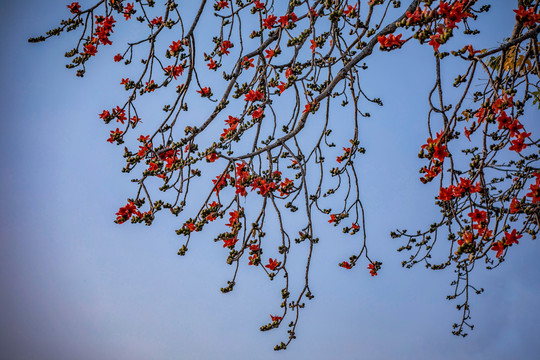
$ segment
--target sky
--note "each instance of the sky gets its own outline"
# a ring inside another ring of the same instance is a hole
[[[418,182],[418,170],[423,164],[416,156],[425,139],[426,96],[433,81],[434,62],[428,49],[416,47],[401,54],[375,53],[364,85],[386,104],[361,123],[361,142],[369,151],[358,163],[372,255],[385,265],[377,278],[360,267],[348,272],[335,265],[349,256],[359,245],[330,226],[319,226],[321,242],[315,249],[310,285],[315,297],[302,312],[296,339],[284,353],[271,350],[286,337],[281,329],[263,333],[258,330],[278,309],[280,284],[268,281],[263,274],[245,266],[233,293],[220,293],[232,271],[225,263],[226,251],[205,236],[196,238],[186,257],[176,255],[181,239],[173,232],[180,224],[172,217],[161,216],[151,227],[113,224],[114,214],[135,189],[122,172],[121,150],[106,142],[110,130],[96,116],[123,94],[117,89],[121,70],[110,61],[96,61],[82,80],[66,69],[63,53],[71,48],[73,38],[54,38],[42,44],[27,44],[27,39],[45,32],[66,14],[65,1],[21,0],[0,4],[0,26],[4,36],[0,68],[4,84],[0,98],[2,112],[0,131],[4,136],[0,149],[5,158],[0,173],[0,312],[0,353],[3,358],[17,360],[46,359],[306,359],[310,358],[395,359],[453,359],[466,356],[470,359],[533,359],[540,351],[540,322],[539,245],[525,236],[501,267],[494,270],[476,269],[475,280],[486,292],[472,298],[472,320],[476,327],[465,340],[451,335],[451,324],[459,319],[456,303],[444,299],[451,292],[452,271],[430,272],[421,267],[405,271],[399,263],[408,255],[394,251],[402,244],[388,234],[397,228],[418,229],[430,224],[439,214],[434,204],[437,188]],[[494,11],[483,25],[482,40],[494,47],[513,26],[512,2],[494,1]]]

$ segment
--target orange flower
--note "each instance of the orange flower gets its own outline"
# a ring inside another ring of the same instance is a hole
[[[282,262],[278,262],[276,258],[275,260],[271,258],[269,259],[269,263],[264,266],[272,271],[274,271],[281,263]]]

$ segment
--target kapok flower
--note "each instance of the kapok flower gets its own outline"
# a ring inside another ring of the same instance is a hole
[[[509,233],[505,231],[505,237],[504,241],[505,245],[510,246],[515,243],[515,244],[519,244],[519,243],[518,239],[522,238],[523,235],[517,234],[517,233],[516,229],[513,229],[511,233]]]
[[[402,34],[398,34],[396,37],[394,34],[390,34],[387,36],[379,36],[377,39],[380,45],[381,50],[388,50],[386,51],[392,50],[396,48],[400,48],[406,41],[407,40],[401,40]]]
[[[369,268],[371,276],[375,276],[379,275],[377,273],[377,269],[375,265],[376,264],[370,263],[367,268],[368,270]]]
[[[491,250],[496,251],[496,257],[499,258],[503,253],[505,248],[504,244],[500,241],[497,242],[492,245]]]
[[[211,95],[211,88],[207,87],[205,87],[200,90],[197,90],[197,93],[201,94],[201,97],[210,97]]]
[[[270,29],[277,23],[277,16],[273,15],[269,15],[266,19],[263,19],[263,27],[267,27],[265,28]]]
[[[67,8],[71,10],[69,11],[74,14],[80,14],[81,11],[80,10],[81,7],[79,3],[78,2],[74,2],[69,5],[67,5]]]
[[[216,6],[217,10],[220,10],[224,8],[229,8],[229,4],[228,1],[224,0],[216,0],[215,8]]]
[[[278,262],[277,259],[274,259],[270,258],[269,261],[269,263],[264,266],[272,271],[274,271],[281,263],[282,262]]]

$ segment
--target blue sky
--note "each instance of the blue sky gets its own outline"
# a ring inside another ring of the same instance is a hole
[[[113,224],[114,214],[135,189],[122,172],[121,150],[105,142],[109,132],[96,115],[122,96],[118,83],[122,72],[110,60],[93,63],[83,80],[64,68],[64,53],[72,45],[67,38],[55,38],[38,45],[27,44],[27,38],[48,30],[65,12],[65,3],[28,0],[1,4],[0,22],[4,37],[0,68],[4,82],[0,100],[3,111],[0,126],[4,139],[0,145],[4,160],[0,181],[0,275],[2,320],[0,324],[1,352],[6,359],[289,359],[326,358],[413,359],[421,358],[450,359],[467,356],[472,359],[531,359],[540,352],[540,321],[539,248],[537,242],[523,238],[500,268],[492,271],[477,269],[474,280],[487,291],[472,299],[472,319],[476,329],[464,340],[451,335],[451,324],[459,319],[454,302],[445,301],[453,276],[452,271],[434,272],[421,268],[402,270],[400,263],[407,255],[395,252],[401,243],[388,235],[395,228],[419,229],[438,217],[438,209],[432,204],[437,188],[420,184],[417,171],[423,164],[416,156],[425,139],[426,96],[433,79],[434,62],[428,49],[415,47],[400,54],[375,54],[364,86],[386,103],[384,107],[370,110],[373,116],[362,122],[361,140],[369,152],[358,161],[362,181],[362,194],[367,213],[370,254],[385,264],[379,276],[373,279],[361,266],[347,272],[335,265],[355,251],[357,243],[322,223],[311,276],[315,299],[302,311],[296,339],[286,351],[276,353],[271,349],[285,337],[281,330],[263,333],[257,329],[278,311],[280,285],[268,282],[263,274],[245,266],[234,292],[224,295],[219,290],[229,278],[230,268],[225,264],[226,252],[209,238],[197,237],[185,258],[175,255],[181,242],[173,230],[179,226],[175,219],[163,215],[150,227]],[[483,25],[483,38],[489,46],[497,44],[513,26],[510,2],[496,2],[495,11]]]

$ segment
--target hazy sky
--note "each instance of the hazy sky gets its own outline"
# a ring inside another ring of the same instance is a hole
[[[472,321],[476,327],[465,340],[451,335],[451,324],[460,319],[454,303],[446,300],[454,273],[450,270],[435,273],[421,267],[403,271],[400,262],[408,255],[396,252],[401,240],[391,239],[388,233],[396,228],[418,229],[434,221],[439,213],[432,200],[438,193],[435,185],[423,186],[418,180],[418,169],[424,164],[416,156],[425,139],[426,94],[433,81],[434,60],[428,47],[392,54],[375,52],[364,87],[384,101],[385,107],[371,110],[373,117],[362,122],[361,142],[369,151],[359,163],[362,193],[367,214],[370,254],[385,263],[379,276],[372,278],[362,265],[349,272],[335,266],[355,251],[357,243],[331,226],[319,226],[321,242],[315,249],[311,288],[316,296],[302,312],[296,339],[284,353],[271,350],[287,335],[281,329],[263,333],[257,329],[279,311],[280,283],[268,281],[262,272],[243,266],[236,290],[229,294],[219,292],[231,275],[231,268],[224,262],[227,252],[206,236],[195,238],[187,257],[176,256],[181,240],[173,231],[180,223],[170,216],[160,216],[151,227],[113,224],[114,214],[135,189],[122,172],[121,149],[106,142],[110,129],[98,119],[98,113],[123,99],[118,83],[124,70],[109,60],[92,63],[84,80],[65,69],[64,51],[71,50],[73,37],[55,38],[37,45],[27,44],[27,38],[47,31],[66,13],[66,1],[20,0],[0,4],[0,25],[3,35],[0,69],[4,83],[0,100],[2,111],[0,130],[4,137],[0,149],[4,157],[0,181],[0,282],[1,288],[0,357],[7,359],[131,359],[451,359],[532,359],[540,355],[540,288],[539,245],[526,236],[512,250],[503,266],[491,271],[476,269],[475,282],[486,289],[484,294],[472,298]],[[492,1],[497,5],[482,29],[486,47],[496,45],[513,27],[512,1]]]

